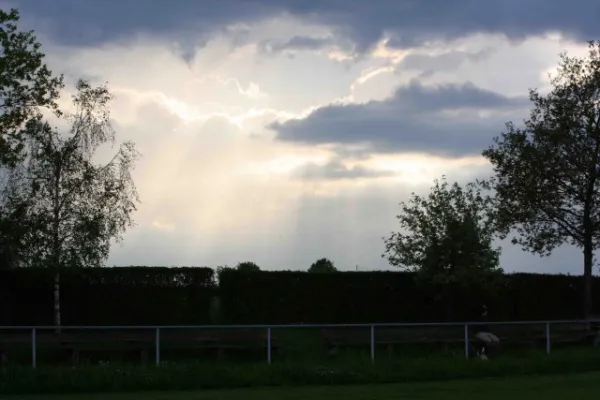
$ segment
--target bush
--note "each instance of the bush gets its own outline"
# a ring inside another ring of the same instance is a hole
[[[333,262],[326,258],[323,258],[318,260],[309,267],[308,272],[311,273],[330,273],[337,272],[337,270],[333,263]]]
[[[238,271],[243,272],[260,272],[260,268],[256,263],[248,261],[244,262],[242,262],[238,263],[235,269]]]

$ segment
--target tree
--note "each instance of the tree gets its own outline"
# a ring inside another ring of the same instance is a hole
[[[19,31],[15,23],[19,20],[19,13],[15,8],[8,13],[0,9],[0,165],[14,166],[21,158],[25,143],[27,139],[21,129],[26,121],[39,113],[40,106],[56,110],[56,101],[63,86],[63,77],[52,77],[52,73],[43,62],[44,54],[40,52],[40,45],[37,41],[32,31],[26,32]]]
[[[255,263],[254,262],[246,261],[247,262],[242,262],[238,263],[235,269],[242,272],[259,272],[260,270],[259,266]]]
[[[15,268],[23,264],[27,240],[27,235],[35,229],[28,215],[28,199],[21,196],[17,186],[19,183],[15,178],[15,170],[6,175],[0,191],[0,268],[7,269]]]
[[[27,236],[24,266],[48,266],[55,270],[54,298],[56,327],[60,327],[60,272],[62,268],[104,266],[113,240],[120,241],[125,230],[133,224],[132,215],[139,201],[131,173],[138,155],[132,142],[124,142],[108,163],[99,163],[95,160],[97,150],[104,144],[114,144],[115,134],[110,123],[109,101],[113,98],[105,86],[91,87],[85,80],[77,83],[77,94],[73,96],[75,112],[62,114],[62,118],[71,126],[69,132],[60,132],[55,129],[39,115],[27,122],[23,132],[29,139],[26,150],[26,160],[12,173],[20,183],[12,193],[16,196],[27,200],[27,218],[34,227]]]
[[[485,185],[495,190],[500,226],[505,238],[513,229],[516,233],[512,242],[521,245],[524,250],[544,256],[549,255],[557,247],[565,243],[577,246],[583,250],[584,303],[583,312],[585,317],[592,316],[594,307],[592,296],[592,276],[595,250],[600,244],[600,42],[589,42],[589,53],[587,58],[574,58],[562,53],[557,75],[551,79],[552,90],[544,96],[536,90],[530,90],[530,99],[533,105],[530,115],[521,129],[511,123],[507,124],[505,133],[495,139],[493,145],[482,153],[493,165],[494,175]]]
[[[31,31],[25,32],[19,31],[16,23],[19,19],[19,12],[12,8],[9,13],[0,9],[0,175],[2,179],[0,190],[2,197],[0,204],[0,260],[3,268],[15,267],[22,257],[23,242],[30,228],[26,216],[27,200],[10,194],[17,182],[12,179],[12,169],[23,159],[26,138],[22,128],[27,120],[39,114],[43,107],[57,112],[56,100],[63,85],[63,77],[52,77],[52,73],[43,62],[44,54],[40,52],[40,45]]]
[[[391,234],[385,241],[386,250],[382,257],[386,257],[391,265],[415,273],[418,281],[434,291],[439,300],[445,299],[447,316],[451,318],[453,313],[452,294],[458,289],[482,292],[488,292],[494,289],[502,272],[498,265],[500,248],[493,248],[492,243],[496,233],[495,224],[495,216],[490,197],[482,194],[482,189],[472,183],[463,188],[457,182],[450,186],[444,176],[441,181],[436,180],[427,199],[413,193],[408,203],[401,203],[401,212],[397,217],[403,230]]]
[[[309,269],[308,270],[309,273],[328,273],[337,272],[337,268],[335,267],[333,262],[326,258],[321,258],[311,265]]]

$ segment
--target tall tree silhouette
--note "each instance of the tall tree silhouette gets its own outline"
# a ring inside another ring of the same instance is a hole
[[[492,164],[496,176],[484,184],[495,190],[500,226],[505,237],[513,229],[516,233],[512,242],[522,245],[523,249],[543,256],[548,255],[557,247],[566,243],[582,248],[583,255],[584,298],[583,313],[587,318],[593,314],[592,279],[595,249],[600,246],[600,42],[589,42],[589,53],[587,58],[574,58],[562,53],[557,75],[551,79],[552,89],[548,94],[541,94],[536,90],[529,91],[533,109],[521,129],[509,123],[506,130],[483,154]]]

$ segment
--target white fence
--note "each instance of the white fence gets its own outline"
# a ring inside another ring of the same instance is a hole
[[[465,357],[470,358],[470,340],[469,331],[470,327],[484,325],[480,322],[457,322],[455,323],[385,323],[363,324],[299,324],[277,325],[212,325],[190,326],[60,326],[61,331],[70,330],[125,330],[129,331],[142,330],[151,330],[155,332],[155,362],[158,366],[161,361],[161,352],[160,341],[162,331],[173,330],[195,330],[236,329],[264,329],[266,333],[266,359],[267,363],[272,363],[272,349],[271,342],[273,329],[349,328],[361,328],[370,329],[370,359],[375,362],[375,333],[378,328],[403,327],[407,328],[430,327],[464,327],[464,345]],[[545,325],[546,354],[551,352],[551,334],[553,325],[568,324],[582,324],[582,328],[591,324],[600,324],[600,319],[591,319],[587,320],[565,320],[543,321],[516,321],[488,322],[484,324],[489,326],[500,325]],[[9,331],[31,331],[32,368],[37,366],[37,345],[36,334],[41,331],[57,331],[57,326],[0,326],[0,332]],[[596,331],[596,335],[600,335],[600,331]],[[0,335],[0,345],[3,343]]]

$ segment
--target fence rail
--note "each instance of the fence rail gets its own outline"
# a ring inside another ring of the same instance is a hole
[[[347,328],[370,328],[370,355],[373,363],[375,359],[375,333],[377,328],[398,327],[414,328],[423,327],[464,327],[464,348],[466,357],[470,358],[470,342],[469,327],[484,325],[492,326],[509,325],[545,325],[546,353],[551,353],[551,326],[565,324],[600,324],[600,319],[585,319],[583,320],[553,320],[519,321],[463,322],[421,323],[382,323],[360,324],[279,324],[235,325],[184,325],[162,326],[157,325],[137,326],[38,326],[0,326],[0,332],[5,331],[25,330],[31,332],[32,367],[37,368],[37,336],[39,331],[72,330],[153,330],[155,334],[155,364],[160,366],[160,345],[161,331],[180,329],[181,330],[249,329],[265,329],[267,338],[266,357],[268,363],[272,363],[272,329]],[[600,331],[597,330],[598,337],[600,338]]]

